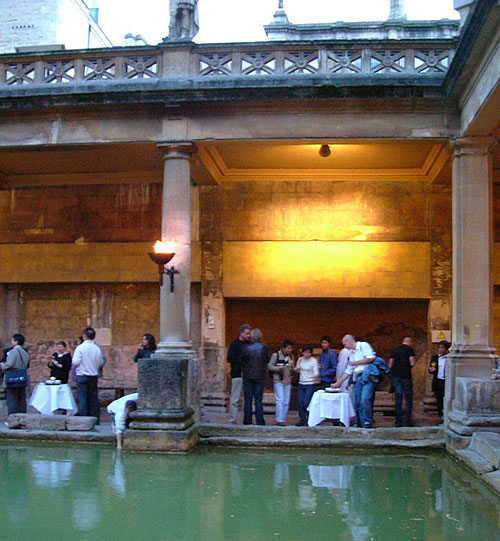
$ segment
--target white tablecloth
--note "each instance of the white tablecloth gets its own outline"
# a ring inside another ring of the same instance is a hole
[[[70,386],[67,384],[55,385],[47,385],[43,383],[39,383],[35,388],[30,399],[29,404],[42,414],[52,414],[55,410],[62,409],[66,410],[68,415],[74,415],[77,411],[76,404]]]
[[[314,426],[319,424],[326,419],[339,419],[346,427],[350,426],[350,419],[356,415],[350,398],[348,393],[327,393],[323,389],[314,393],[308,408],[309,413],[308,426]]]

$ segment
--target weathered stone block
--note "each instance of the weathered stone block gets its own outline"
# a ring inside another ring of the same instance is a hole
[[[83,416],[70,416],[65,418],[66,422],[65,424],[66,430],[71,431],[89,431],[94,429],[97,420],[95,417]]]
[[[488,415],[500,415],[500,381],[496,381],[485,379],[462,377],[457,377],[455,387],[455,397],[453,403],[453,409],[464,412],[470,415],[477,415],[481,416]]]
[[[477,432],[472,435],[470,449],[476,452],[490,462],[496,470],[500,468],[500,434],[487,432]]]
[[[42,430],[53,431],[57,431],[66,430],[66,417],[62,415],[39,415],[40,418],[39,423],[39,429]],[[26,428],[31,428],[30,426]]]
[[[29,414],[11,414],[8,418],[8,424],[9,428],[21,429],[38,430],[57,431],[66,429],[65,423],[66,417],[61,415],[51,415]]]
[[[125,433],[124,438],[124,447],[126,450],[176,453],[187,453],[194,449],[198,442],[198,425],[193,425],[186,430],[181,431],[173,430],[130,430]]]

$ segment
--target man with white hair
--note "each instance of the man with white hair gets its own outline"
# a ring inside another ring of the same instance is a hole
[[[358,341],[351,335],[345,335],[342,340],[344,347],[351,351],[349,355],[349,364],[342,377],[334,384],[332,384],[332,388],[340,388],[344,382],[353,375],[355,386],[355,407],[359,426],[363,428],[372,428],[373,422],[373,400],[376,384],[371,380],[365,383],[360,382],[365,367],[375,360],[375,354],[370,344],[362,341]]]

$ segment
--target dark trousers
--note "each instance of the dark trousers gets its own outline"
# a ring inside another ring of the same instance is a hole
[[[392,381],[394,386],[396,402],[395,406],[396,412],[396,425],[402,426],[404,421],[405,426],[410,426],[412,422],[412,411],[413,393],[412,380],[398,377],[394,377]],[[405,415],[403,420],[403,393],[406,401]]]
[[[298,384],[298,405],[299,419],[301,424],[305,425],[307,424],[308,414],[307,407],[308,407],[313,395],[316,390],[316,386],[313,384],[308,385]]]
[[[255,402],[255,411],[256,423],[259,425],[266,425],[263,414],[263,404],[262,404],[264,388],[264,381],[260,380],[243,380],[244,400],[244,415],[243,424],[252,424],[252,410],[253,402]]]
[[[16,388],[7,388],[5,389],[8,414],[15,413],[26,413],[27,409],[26,402],[26,387],[18,387]]]
[[[98,386],[97,387],[98,376],[77,376],[77,381],[76,383],[78,399],[78,415],[83,416],[90,416],[95,417],[99,420]]]
[[[433,386],[432,388],[436,399],[438,414],[442,419],[443,415],[443,406],[445,391],[445,380],[437,379],[433,382]]]

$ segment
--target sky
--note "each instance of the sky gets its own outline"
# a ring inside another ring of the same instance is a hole
[[[270,23],[278,6],[278,0],[199,0],[200,30],[194,41],[200,43],[259,41],[268,40],[262,26]],[[142,35],[149,44],[157,44],[168,34],[169,14],[169,0],[93,0],[99,7],[99,23],[115,46],[124,45],[124,35],[129,33]],[[391,0],[284,0],[284,7],[291,23],[322,23],[340,21],[374,21],[387,19]],[[458,13],[453,10],[453,0],[406,0],[406,8],[408,19],[425,19],[458,18]]]

